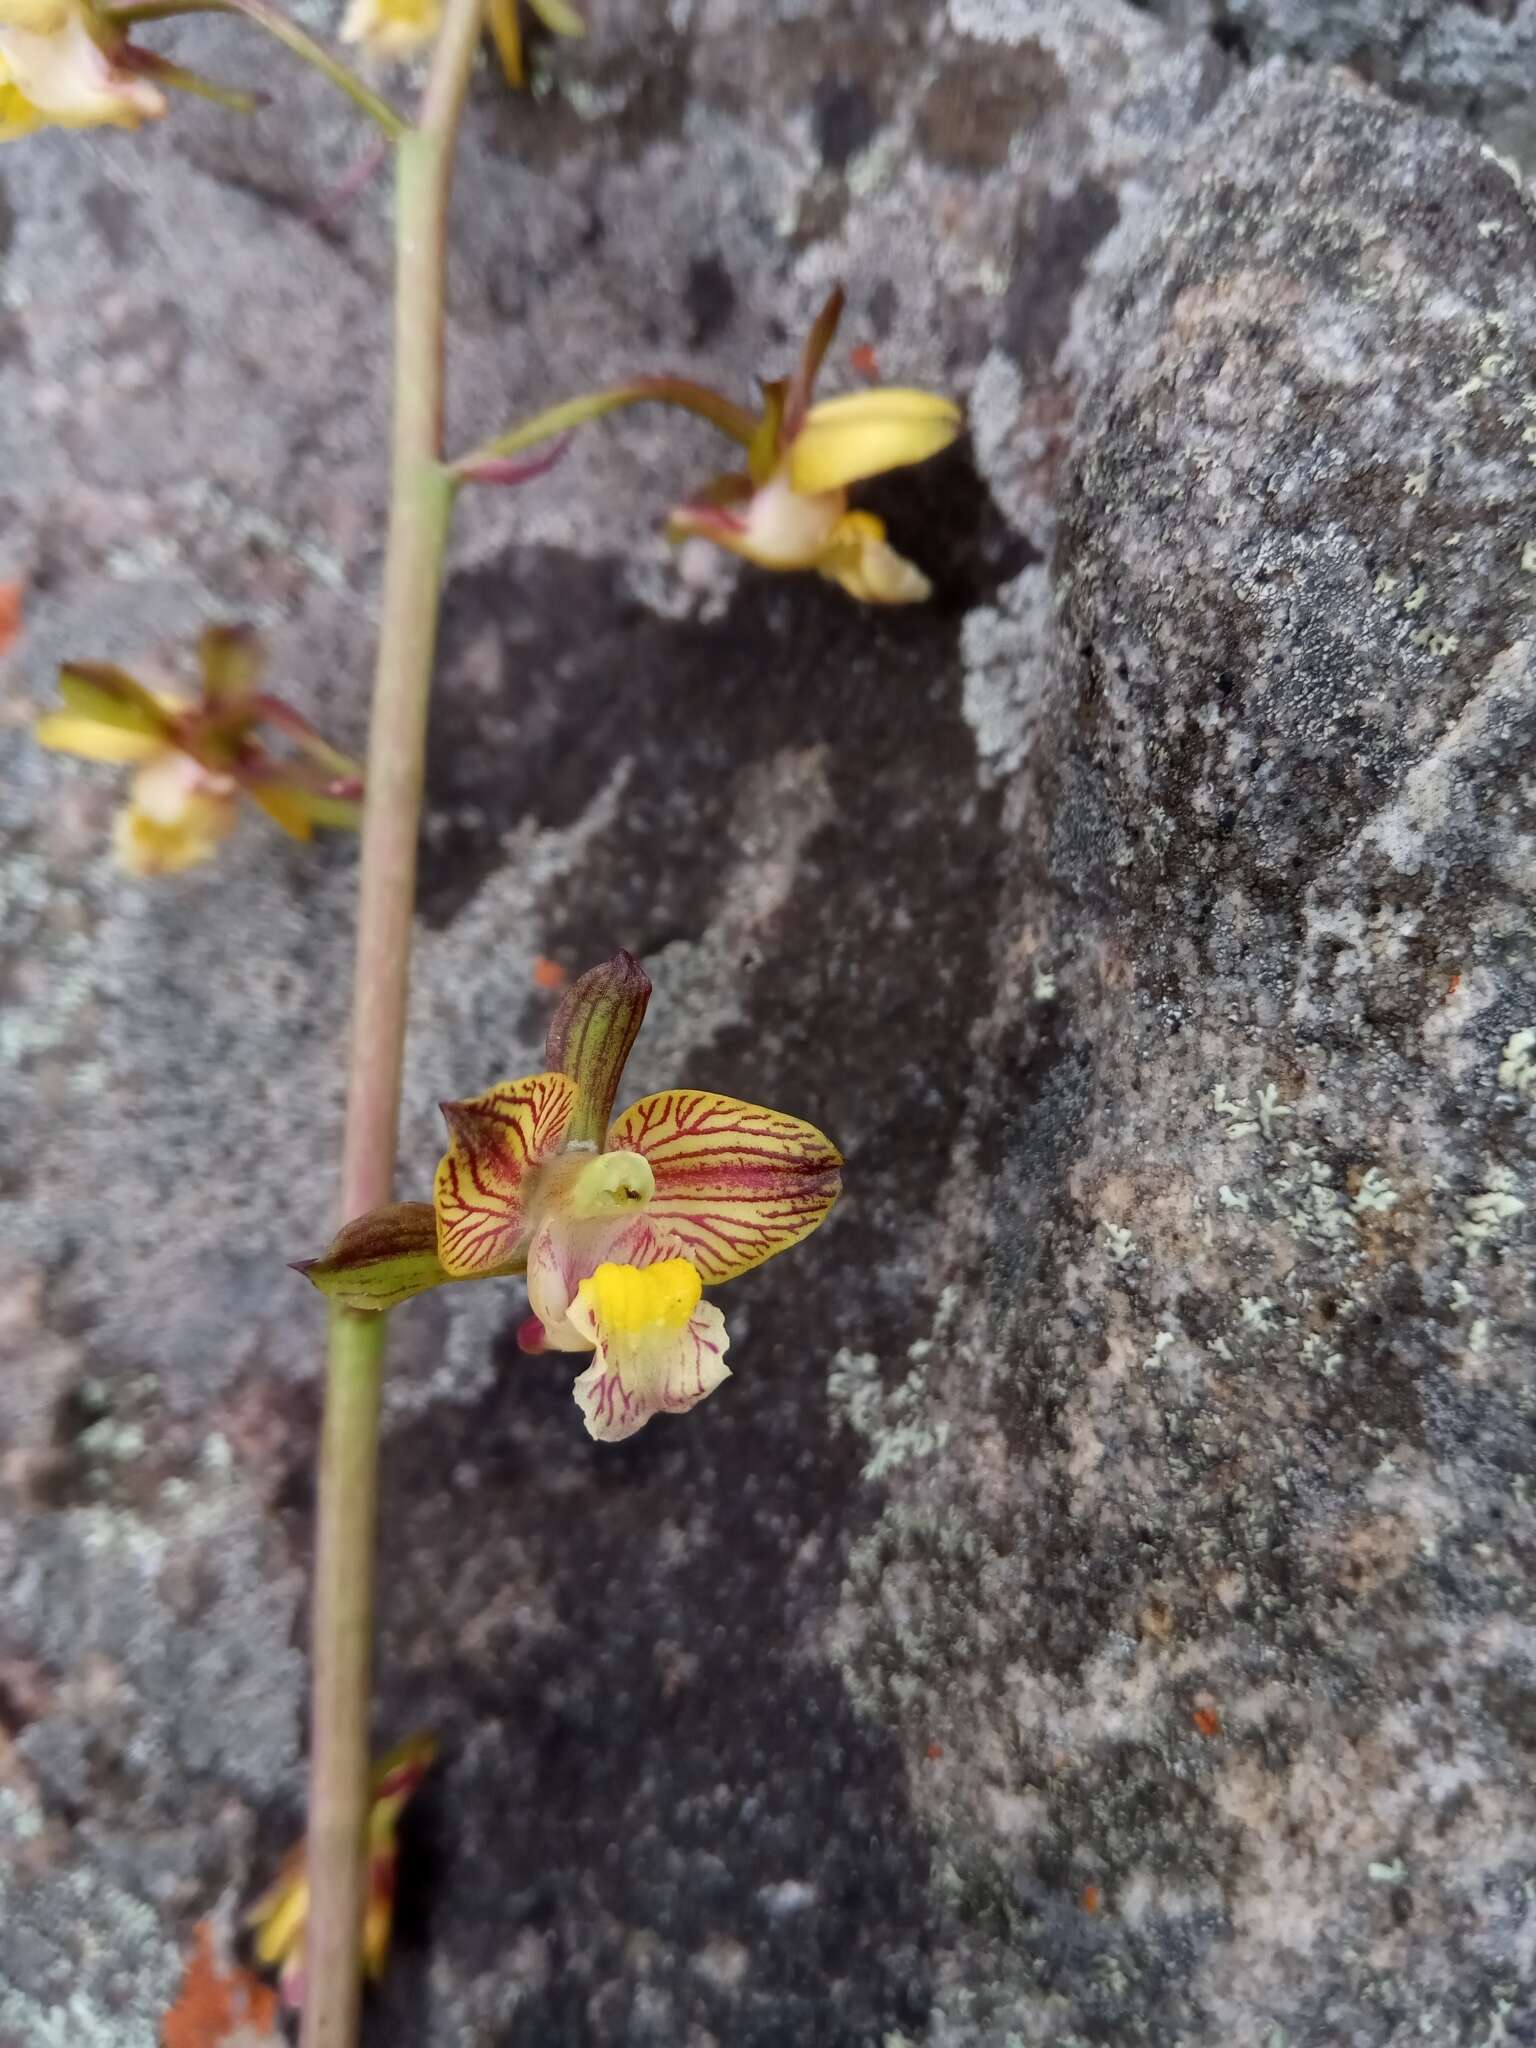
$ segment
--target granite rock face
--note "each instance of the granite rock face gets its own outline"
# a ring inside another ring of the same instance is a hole
[[[1354,0],[1157,0],[1155,11],[1189,28],[1200,23],[1225,49],[1248,63],[1279,55],[1312,63],[1345,65],[1381,89],[1412,104],[1462,117],[1501,149],[1527,160],[1533,143],[1532,85],[1536,78],[1536,7],[1526,0]]]
[[[1191,149],[1157,228],[1093,286],[1083,311],[1106,365],[1079,413],[1053,564],[1059,619],[1052,702],[1004,810],[1012,847],[981,1085],[946,1198],[946,1304],[895,1390],[887,1361],[853,1359],[852,1415],[890,1489],[879,1525],[855,1546],[846,1607],[849,1683],[880,1719],[906,1728],[917,1800],[937,1824],[936,1876],[968,1938],[939,1961],[934,2038],[958,2041],[1496,2041],[1529,2026],[1533,1547],[1532,1050],[1535,694],[1531,666],[1531,222],[1517,187],[1454,130],[1402,115],[1367,93],[1268,76],[1227,101]]]
[[[726,1292],[736,1377],[694,1416],[609,1450],[586,1442],[563,1368],[516,1354],[517,1287],[448,1289],[398,1318],[383,1487],[379,1739],[432,1726],[444,1757],[411,1817],[396,1959],[369,2016],[369,2048],[617,2044],[798,2048],[1517,2042],[1530,2036],[1536,1645],[1532,1624],[1533,612],[1536,566],[1533,228],[1523,188],[1461,131],[1334,76],[1242,65],[1198,24],[1033,0],[646,8],[612,0],[532,104],[476,92],[456,223],[454,439],[570,388],[665,363],[741,385],[778,366],[834,276],[885,377],[964,391],[972,445],[869,495],[939,588],[920,612],[861,614],[833,590],[665,553],[653,522],[714,456],[703,431],[641,417],[585,438],[549,485],[465,505],[448,596],[430,775],[401,1188],[423,1187],[437,1151],[432,1102],[536,1065],[550,1006],[533,966],[637,949],[658,991],[628,1081],[716,1086],[815,1118],[849,1154],[849,1194],[818,1238]],[[324,1239],[338,1126],[351,850],[289,851],[249,828],[219,867],[151,892],[112,877],[101,854],[109,781],[17,746],[0,800],[7,855],[5,1366],[0,1392],[0,2045],[151,2048],[195,1919],[248,1899],[298,1824],[317,1322],[281,1263]],[[192,111],[147,139],[6,153],[0,572],[29,579],[28,633],[11,665],[38,699],[63,652],[171,663],[205,616],[256,617],[288,692],[347,740],[359,736],[380,545],[386,241],[377,199],[317,227],[312,195],[357,139],[306,86],[302,133]]]

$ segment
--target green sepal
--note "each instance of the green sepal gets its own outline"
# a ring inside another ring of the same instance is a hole
[[[566,1141],[603,1146],[625,1065],[643,1020],[653,985],[638,959],[622,950],[610,960],[582,975],[566,992],[550,1026],[545,1050],[549,1066],[566,1074],[576,1085],[577,1099]]]
[[[343,1226],[320,1259],[293,1262],[293,1267],[329,1298],[357,1311],[382,1313],[451,1279],[438,1260],[435,1212],[431,1203],[400,1203],[372,1210]]]
[[[168,739],[173,731],[173,720],[149,691],[127,672],[107,664],[71,663],[60,668],[58,679],[60,697],[69,713],[96,723],[158,739]]]

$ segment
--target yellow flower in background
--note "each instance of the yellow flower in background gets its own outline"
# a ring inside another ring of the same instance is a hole
[[[120,61],[127,47],[83,0],[0,0],[0,141],[16,139],[45,127],[134,126],[165,113],[165,98],[153,83]]]
[[[631,1436],[658,1413],[685,1413],[731,1375],[723,1360],[729,1342],[721,1312],[701,1295],[796,1244],[820,1225],[840,1193],[842,1156],[818,1128],[795,1117],[712,1092],[678,1088],[646,1097],[611,1121],[620,1080],[651,992],[641,963],[621,952],[571,986],[551,1025],[546,1048],[549,1070],[443,1106],[451,1143],[437,1171],[433,1203],[395,1204],[349,1222],[320,1259],[301,1262],[298,1269],[330,1297],[360,1311],[382,1311],[446,1282],[526,1273],[531,1316],[518,1334],[522,1349],[591,1354],[572,1389],[591,1437],[610,1442]]]
[[[700,536],[768,570],[818,572],[862,603],[903,604],[921,601],[932,593],[928,578],[889,544],[883,522],[871,512],[850,508],[849,489],[861,481],[926,461],[952,444],[963,428],[961,409],[942,394],[906,387],[879,387],[812,403],[813,386],[841,319],[845,297],[840,286],[831,293],[814,325],[792,376],[763,383],[764,407],[757,415],[707,386],[678,377],[647,376],[553,406],[453,465],[460,482],[521,480],[509,463],[520,451],[606,413],[641,402],[667,403],[705,418],[745,449],[745,468],[718,476],[670,515],[666,528],[671,539]]]
[[[961,431],[962,415],[952,400],[917,388],[879,387],[812,404],[814,384],[841,317],[844,301],[841,287],[832,293],[812,329],[798,366],[790,378],[764,383],[764,410],[746,439],[747,468],[720,476],[672,514],[667,527],[674,539],[697,534],[767,569],[818,571],[861,602],[899,604],[923,601],[932,593],[927,577],[889,545],[883,523],[874,513],[849,509],[849,487],[892,470],[921,463],[949,446]]]
[[[368,1828],[368,1879],[360,1958],[361,1972],[372,1982],[383,1974],[391,1934],[399,1858],[398,1829],[401,1814],[435,1760],[438,1745],[431,1734],[415,1734],[390,1753],[374,1769]],[[246,1922],[254,1931],[255,1956],[263,1967],[278,1970],[284,2001],[295,2010],[302,2007],[304,1953],[309,1897],[304,1843],[289,1853],[274,1883],[251,1909]]]
[[[361,45],[380,59],[393,60],[407,57],[436,37],[442,18],[442,0],[351,0],[341,26],[342,40]]]
[[[488,20],[507,82],[515,88],[521,88],[527,81],[517,0],[488,0]],[[579,38],[585,35],[585,26],[580,16],[565,0],[528,0],[534,12],[552,33],[567,38]]]
[[[341,29],[343,40],[361,45],[380,60],[393,61],[409,57],[437,37],[442,18],[442,0],[350,0]],[[487,18],[507,81],[516,88],[527,83],[518,0],[488,0]],[[553,33],[567,37],[582,37],[585,24],[566,0],[528,0],[537,15]]]
[[[128,800],[114,821],[113,846],[119,866],[136,877],[175,874],[208,860],[235,828],[242,796],[249,798],[291,837],[307,841],[316,825],[354,829],[360,820],[361,771],[357,763],[333,748],[291,707],[258,689],[262,657],[253,636],[242,628],[208,628],[201,641],[202,696],[191,701],[150,691],[125,672],[105,665],[70,664],[59,673],[63,710],[43,715],[33,730],[40,745],[89,760],[136,767]],[[264,726],[283,736],[297,749],[297,758],[272,756],[258,735]]]

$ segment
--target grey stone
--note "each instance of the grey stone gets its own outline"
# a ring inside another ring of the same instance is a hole
[[[1346,65],[1359,77],[1409,104],[1460,118],[1500,149],[1529,164],[1536,142],[1532,105],[1536,84],[1536,7],[1531,0],[1154,0],[1153,11],[1185,33],[1204,32],[1240,62],[1257,64],[1277,55],[1318,65]]]
[[[476,86],[455,213],[452,442],[566,391],[668,363],[740,389],[781,365],[833,277],[851,286],[846,345],[872,343],[884,376],[967,394],[972,447],[866,494],[939,587],[922,611],[861,614],[834,591],[664,549],[657,518],[719,455],[703,428],[645,414],[588,433],[544,486],[466,501],[456,532],[433,730],[400,1184],[423,1191],[439,1146],[434,1101],[536,1065],[549,1006],[532,968],[640,950],[657,985],[628,1084],[715,1086],[816,1118],[849,1154],[849,1194],[816,1239],[723,1293],[736,1376],[695,1415],[607,1451],[583,1437],[564,1367],[516,1354],[517,1286],[447,1289],[396,1319],[383,1488],[378,1739],[434,1727],[444,1755],[408,1822],[396,1957],[368,2016],[370,2048],[651,2042],[737,2048],[1486,2041],[1522,2039],[1531,1927],[1530,1304],[1531,970],[1529,221],[1521,189],[1455,127],[1272,65],[1248,81],[1209,36],[1106,1],[608,3],[581,47],[544,48],[532,101]],[[0,1376],[0,2044],[151,2048],[194,1920],[247,1902],[298,1827],[318,1317],[284,1263],[327,1235],[340,1111],[352,849],[290,849],[248,824],[218,866],[152,891],[109,872],[110,774],[35,753],[13,697],[4,832],[5,1375]],[[381,192],[317,226],[315,196],[356,157],[358,126],[305,81],[296,124],[189,107],[147,137],[49,140],[4,154],[0,572],[29,578],[28,633],[10,666],[40,703],[64,653],[173,667],[205,618],[248,616],[268,633],[279,686],[344,741],[360,742],[381,543],[388,254]],[[198,30],[208,68],[238,75],[240,30]]]
[[[1079,313],[1104,366],[1080,412],[1052,562],[1060,631],[1052,691],[1004,804],[1011,837],[993,997],[945,1203],[939,1317],[919,1345],[847,1362],[840,1400],[888,1503],[852,1553],[842,1641],[851,1690],[884,1726],[898,1726],[957,1931],[938,1957],[931,2038],[947,2042],[1477,2042],[1522,2037],[1530,1939],[1533,1469],[1533,944],[1532,439],[1530,220],[1518,188],[1454,129],[1402,115],[1371,95],[1269,72],[1226,102],[1196,141],[1158,223],[1089,289]]]

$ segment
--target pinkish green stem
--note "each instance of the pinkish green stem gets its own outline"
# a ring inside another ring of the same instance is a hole
[[[397,144],[395,378],[390,511],[380,635],[368,752],[342,1197],[345,1219],[390,1201],[393,1189],[427,722],[452,486],[441,459],[446,223],[458,127],[482,24],[483,0],[448,0],[419,123]],[[302,2048],[355,2048],[360,2015],[361,1939],[367,1880],[368,1716],[371,1670],[378,1421],[386,1319],[337,1308],[331,1315],[319,1479],[313,1631],[309,1885]]]

